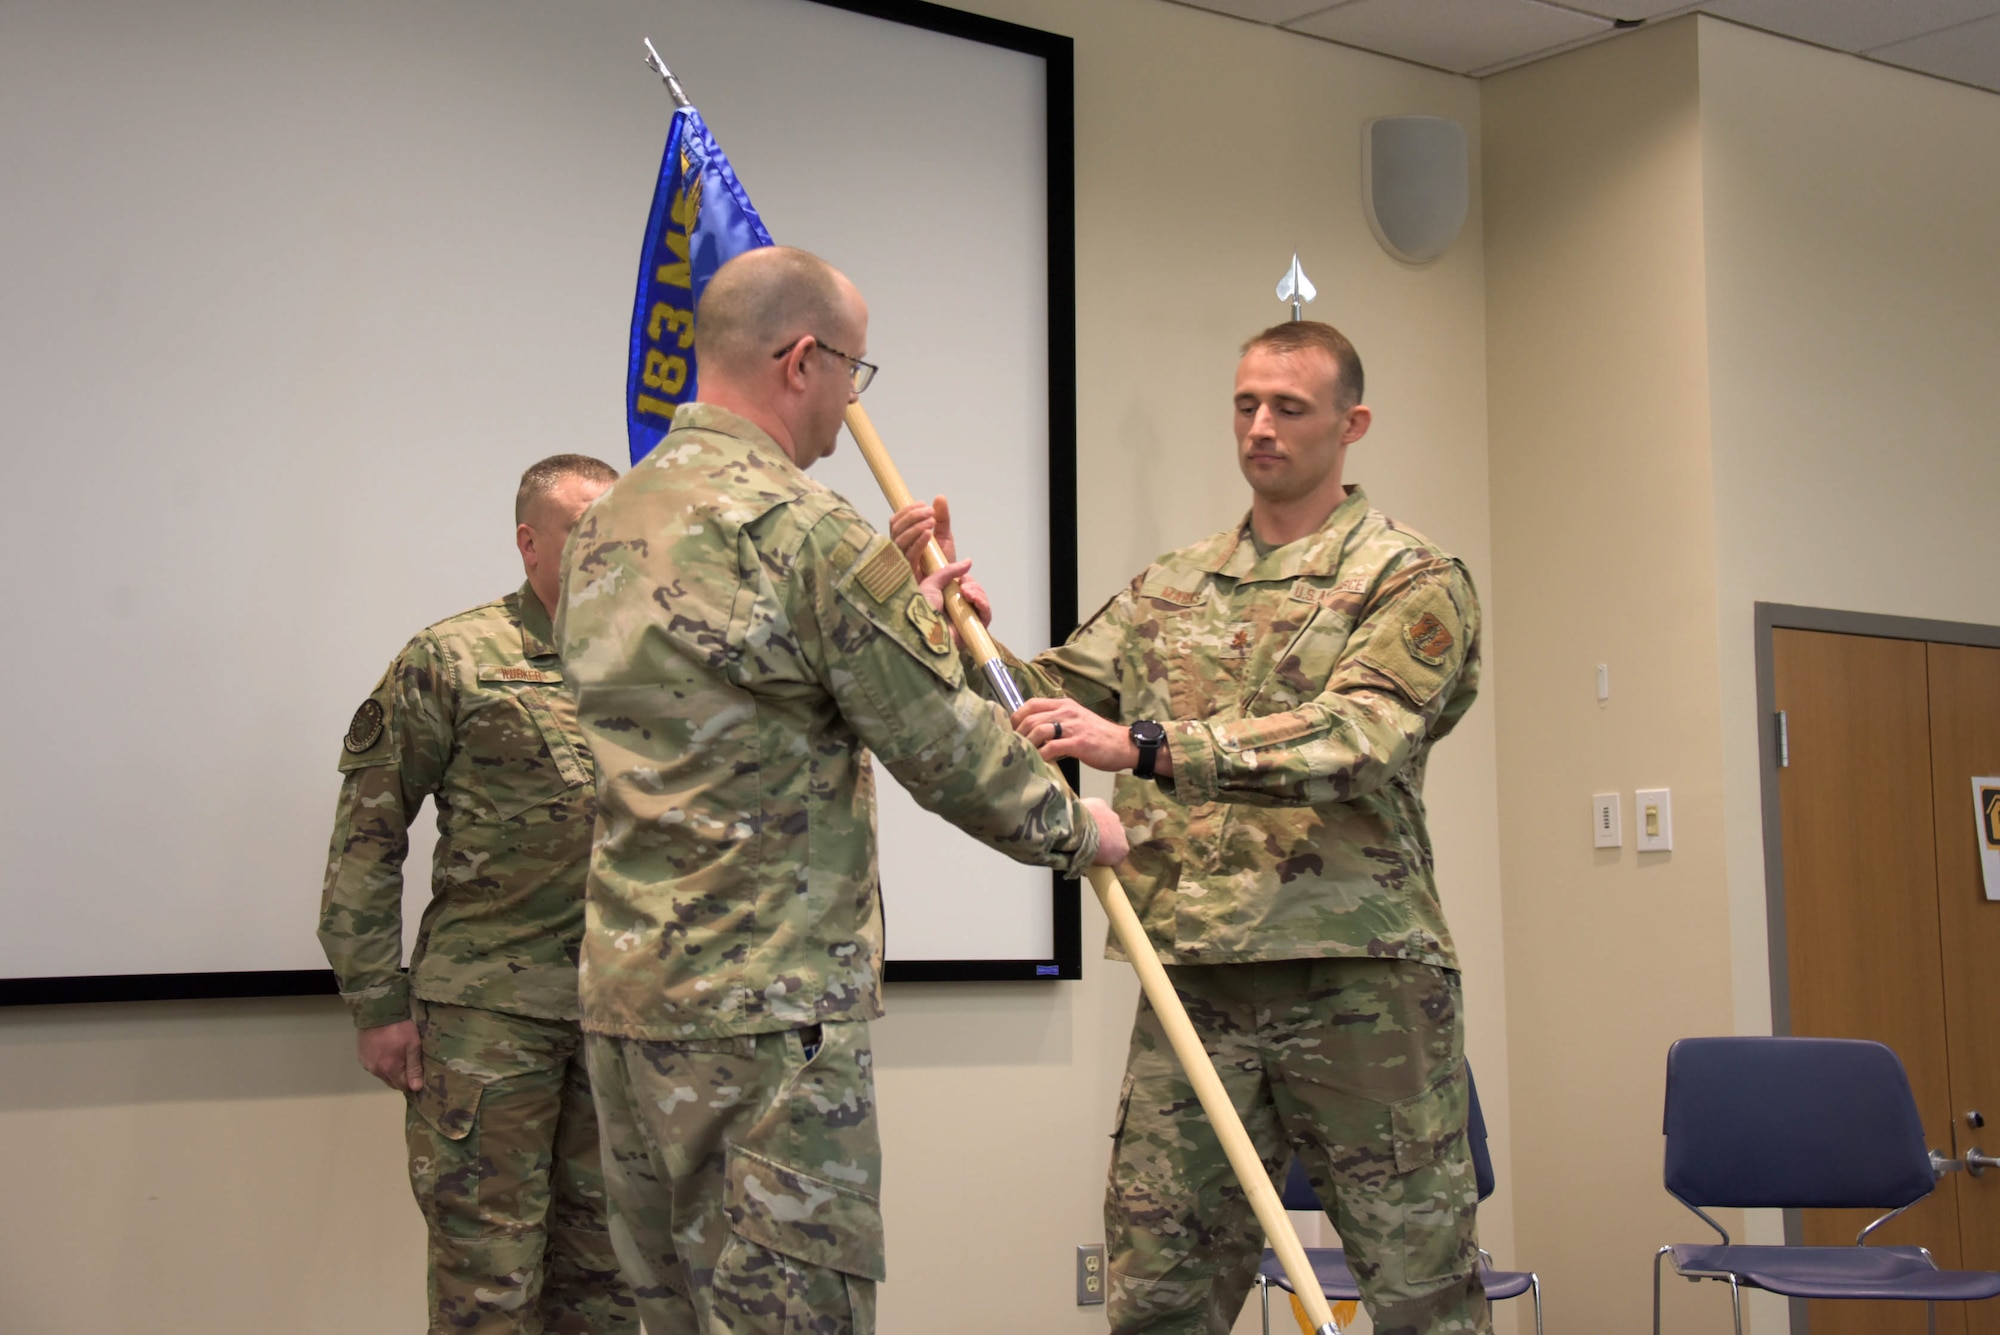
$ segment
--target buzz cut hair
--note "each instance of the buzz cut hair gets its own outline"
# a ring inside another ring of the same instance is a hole
[[[699,361],[745,372],[807,334],[822,340],[838,332],[849,317],[838,271],[820,257],[794,247],[770,246],[744,252],[719,267],[705,288],[695,313],[694,347]]]
[[[1245,342],[1240,352],[1247,354],[1255,348],[1282,354],[1291,354],[1313,349],[1324,351],[1334,360],[1338,373],[1335,395],[1336,408],[1341,411],[1351,409],[1362,401],[1364,392],[1364,375],[1361,359],[1351,342],[1337,328],[1321,322],[1300,320],[1284,322],[1270,327]]]
[[[618,479],[617,470],[596,457],[565,452],[535,462],[522,474],[515,499],[515,518],[517,524],[528,522],[528,517],[537,505],[551,496],[558,484],[568,477],[611,484]]]

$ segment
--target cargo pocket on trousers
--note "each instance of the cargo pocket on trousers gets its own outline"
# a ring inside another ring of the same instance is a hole
[[[1392,1131],[1398,1181],[1401,1188],[1400,1218],[1406,1279],[1419,1285],[1468,1273],[1474,1251],[1471,1221],[1476,1204],[1476,1187],[1464,1140],[1468,1106],[1468,1087],[1462,1063],[1456,1072],[1425,1092],[1392,1105]]]
[[[883,1222],[879,1200],[852,1188],[787,1167],[734,1145],[727,1152],[726,1211],[732,1233],[746,1241],[809,1266],[836,1271],[851,1277],[879,1282],[885,1278]]]
[[[470,1147],[465,1144],[477,1122],[477,1113],[484,1086],[474,1078],[427,1058],[423,1064],[424,1089],[407,1095],[406,1134],[412,1190],[427,1218],[434,1218],[440,1194],[462,1190],[458,1169]]]

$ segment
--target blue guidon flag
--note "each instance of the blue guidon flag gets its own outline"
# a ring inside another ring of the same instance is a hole
[[[760,217],[699,113],[691,106],[680,106],[673,115],[647,224],[632,321],[627,396],[628,437],[632,463],[641,461],[670,429],[676,408],[696,396],[696,360],[693,344],[695,307],[710,278],[723,263],[743,251],[773,243]]]

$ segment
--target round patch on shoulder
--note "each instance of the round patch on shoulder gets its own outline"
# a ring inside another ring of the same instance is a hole
[[[371,697],[363,702],[357,709],[343,740],[344,749],[352,754],[360,754],[371,748],[380,738],[383,732],[385,712],[380,701]]]

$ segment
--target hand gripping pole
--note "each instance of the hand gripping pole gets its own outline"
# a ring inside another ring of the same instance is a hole
[[[1126,894],[1110,868],[1092,865],[1087,874],[1123,950],[1134,969],[1256,1215],[1318,1334],[1339,1335],[1338,1327],[1278,1195]],[[945,590],[945,611],[1011,713],[1023,700],[993,639],[954,583]],[[846,423],[893,511],[912,505],[914,499],[860,403],[847,406]],[[922,554],[926,572],[933,572],[947,563],[934,539]]]

